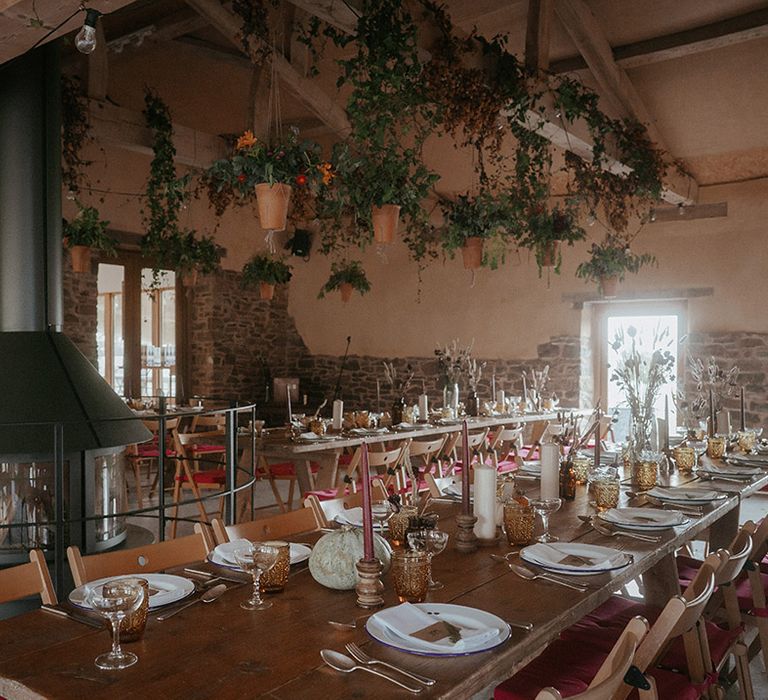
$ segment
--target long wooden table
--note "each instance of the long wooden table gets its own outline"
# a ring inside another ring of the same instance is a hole
[[[577,515],[594,513],[581,486],[577,498],[551,517],[553,532],[563,540],[614,546],[632,554],[635,561],[622,571],[580,579],[592,587],[584,594],[545,582],[522,580],[488,555],[510,551],[505,542],[467,554],[458,553],[450,541],[448,549],[434,560],[435,575],[446,587],[429,594],[428,601],[462,604],[486,610],[510,621],[535,623],[531,633],[513,629],[511,638],[496,650],[464,657],[432,658],[410,655],[381,645],[368,637],[361,624],[368,613],[355,606],[355,593],[328,590],[312,580],[305,564],[295,568],[285,591],[273,597],[274,607],[263,612],[245,612],[238,605],[250,593],[247,586],[233,588],[213,604],[195,606],[162,623],[151,617],[143,640],[129,646],[141,658],[135,666],[119,672],[99,672],[92,660],[109,646],[108,634],[38,610],[0,623],[0,695],[9,698],[70,697],[121,698],[269,698],[273,700],[407,697],[408,693],[366,673],[340,674],[323,665],[318,652],[325,647],[342,651],[346,642],[356,642],[372,655],[437,679],[436,685],[420,694],[425,698],[453,698],[488,697],[489,689],[531,660],[562,631],[631,580],[643,576],[648,603],[662,604],[677,591],[673,552],[708,528],[713,542],[727,542],[735,535],[741,496],[768,484],[768,473],[748,486],[710,482],[705,487],[732,493],[711,510],[674,530],[664,531],[660,544],[648,544],[629,539],[604,537],[579,520]],[[454,535],[458,504],[436,503],[441,528]],[[358,620],[358,628],[343,632],[328,624],[328,620],[344,621]],[[388,575],[384,576],[386,605],[397,604]],[[675,477],[672,482],[683,483],[691,479]],[[627,504],[626,488],[622,493],[622,504]],[[538,486],[528,487],[533,496]],[[306,534],[298,540],[312,541]]]
[[[265,440],[257,440],[256,453],[271,462],[290,461],[294,463],[300,488],[304,492],[314,489],[327,489],[336,485],[337,470],[339,457],[345,449],[358,447],[365,440],[369,445],[407,439],[427,439],[461,430],[461,420],[445,425],[438,424],[411,430],[395,430],[363,436],[345,435],[336,439],[321,439],[310,442],[296,442]],[[559,415],[555,412],[549,413],[467,418],[469,430],[479,430],[505,425],[528,424],[540,421],[555,421]],[[250,466],[252,456],[250,435],[243,435],[240,440],[243,450],[240,460],[241,466]],[[589,411],[580,409],[564,408],[560,411],[565,414],[588,415]],[[313,479],[311,471],[311,462],[318,462],[320,469]]]

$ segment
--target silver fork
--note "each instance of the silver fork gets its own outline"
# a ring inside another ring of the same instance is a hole
[[[661,541],[661,537],[645,535],[637,533],[626,532],[618,530],[599,522],[596,520],[592,520],[590,524],[595,531],[605,536],[612,537],[625,537],[649,543],[657,543]]]
[[[354,643],[347,643],[345,647],[348,653],[359,663],[365,665],[380,665],[397,672],[412,680],[427,686],[434,685],[436,681],[432,679],[414,672],[410,672],[381,660],[376,659],[366,654],[359,646]]]

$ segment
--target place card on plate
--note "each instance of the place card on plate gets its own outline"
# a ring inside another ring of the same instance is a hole
[[[614,525],[629,529],[646,530],[658,530],[671,528],[687,523],[688,519],[679,511],[648,508],[638,508],[627,507],[623,508],[614,508],[598,515],[600,519]]]
[[[618,550],[608,547],[578,543],[554,542],[556,543],[538,543],[524,548],[520,553],[520,557],[527,562],[549,570],[578,575],[587,575],[606,572],[627,566],[631,561],[630,556]]]
[[[724,499],[728,495],[719,491],[694,488],[667,488],[657,486],[646,492],[646,496],[662,501],[677,503],[708,503],[717,500]]]

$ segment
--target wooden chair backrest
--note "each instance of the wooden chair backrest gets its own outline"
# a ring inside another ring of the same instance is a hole
[[[429,440],[412,440],[408,448],[408,453],[409,457],[421,457],[425,465],[428,465],[432,458],[440,453],[447,439],[447,435],[442,435],[437,438]]]
[[[244,539],[255,541],[278,539],[302,533],[315,531],[325,526],[324,522],[319,520],[314,509],[310,507],[305,507],[268,517],[227,526],[219,519],[213,519],[212,524],[216,544],[221,544],[236,539]]]
[[[66,551],[75,584],[79,586],[96,579],[126,574],[155,573],[166,569],[204,560],[208,552],[208,541],[198,523],[195,534],[135,548],[82,556],[78,547],[70,546]]]
[[[488,427],[478,432],[472,433],[473,432],[468,433],[468,443],[470,450],[480,449],[480,448],[485,446],[485,441],[489,431]],[[463,439],[461,433],[459,433],[455,446],[457,451],[463,449]]]
[[[637,649],[641,642],[648,632],[648,623],[643,617],[633,617],[624,629],[621,635],[606,658],[586,691],[573,696],[569,696],[570,700],[611,700],[622,685],[626,674],[633,661]],[[561,694],[555,688],[545,688],[537,694],[535,700],[562,700]]]
[[[757,524],[749,520],[743,527],[752,534],[753,542],[753,549],[749,559],[754,562],[761,562],[768,554],[768,517],[765,517]]]
[[[404,458],[412,440],[410,438],[400,441],[394,448],[378,452],[368,452],[368,460],[371,476],[375,475],[380,468],[385,474],[387,470],[397,468]],[[358,470],[361,460],[362,450],[358,447],[354,452],[347,469],[347,474],[351,479]]]
[[[519,447],[523,430],[522,427],[509,428],[502,426],[498,428],[491,441],[489,449],[494,450],[507,443],[512,443]]]
[[[439,459],[443,459],[450,458],[453,454],[456,448],[457,443],[461,434],[461,431],[454,431],[456,432],[447,433],[444,445],[436,457]]]
[[[330,500],[320,501],[315,494],[308,495],[304,502],[304,507],[313,509],[322,527],[328,527],[337,515],[348,509],[362,506],[362,491]],[[380,479],[372,479],[371,483],[372,489],[372,499],[375,501],[382,500],[386,500],[388,495],[383,483]]]
[[[39,594],[44,604],[56,605],[57,599],[47,565],[42,550],[34,549],[29,552],[30,562],[5,569],[0,569],[0,603],[21,599],[35,594]]]
[[[461,475],[441,477],[436,477],[430,473],[425,474],[425,479],[427,483],[430,495],[434,498],[444,497],[444,489],[453,484],[461,484]],[[473,483],[474,472],[470,471],[470,483]]]
[[[191,421],[190,430],[194,433],[201,429],[208,430],[224,430],[226,423],[226,414],[220,413],[222,414],[210,415],[195,415]]]
[[[753,546],[753,539],[751,533],[747,527],[750,523],[745,523],[729,547],[727,559],[715,574],[715,582],[716,586],[721,586],[725,584],[733,582],[741,572],[750,556]]]
[[[158,436],[160,423],[157,419],[146,419],[142,421],[144,425],[154,436]],[[166,432],[172,432],[178,430],[179,418],[168,418],[165,422]]]

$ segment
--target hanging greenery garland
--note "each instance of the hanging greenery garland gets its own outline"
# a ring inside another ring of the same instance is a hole
[[[80,80],[76,77],[62,76],[61,85],[62,120],[62,179],[63,183],[70,193],[70,197],[75,198],[80,192],[82,187],[88,186],[88,179],[85,169],[92,163],[83,158],[81,153],[86,144],[93,140],[88,112],[88,103]]]

